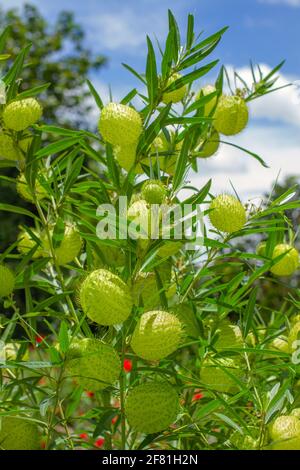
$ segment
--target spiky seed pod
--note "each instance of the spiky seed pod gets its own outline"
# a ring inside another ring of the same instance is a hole
[[[137,143],[138,140],[142,131],[142,121],[138,112],[130,106],[111,102],[102,109],[101,116],[99,122],[99,130],[104,140],[105,140],[113,145],[117,145],[124,146]]]
[[[177,89],[173,90],[163,93],[162,101],[166,104],[171,103],[176,103],[182,101],[187,92],[187,87],[188,86],[184,85],[183,86]],[[181,75],[178,73],[174,73],[169,79],[167,83],[167,88],[171,85],[177,80],[181,78]]]
[[[130,390],[127,396],[125,404],[125,413],[129,423],[134,429],[142,433],[149,434],[160,432],[168,428],[175,421],[180,408],[178,395],[173,386],[166,382],[154,381],[139,385]]]
[[[156,274],[152,272],[147,273],[140,273],[138,277],[134,281],[132,288],[133,297],[135,305],[139,306],[142,302],[145,310],[152,310],[159,307],[161,305],[160,292],[158,289]],[[159,267],[158,271],[163,285],[163,291],[168,298],[169,296],[169,291],[168,287],[170,283],[171,277],[171,269],[169,264],[165,263],[166,265],[166,269],[163,267]]]
[[[2,297],[6,297],[8,296],[13,292],[15,284],[15,276],[11,270],[6,265],[0,264],[0,298]]]
[[[289,353],[288,337],[281,335],[273,340],[270,345],[270,349],[272,350],[279,351],[285,353]]]
[[[31,134],[26,134],[19,142],[18,140],[18,144],[22,151],[26,154],[28,151],[31,145],[33,138]]]
[[[42,108],[38,101],[34,98],[26,98],[26,99],[14,101],[8,104],[5,108],[3,112],[3,120],[6,128],[16,131],[21,131],[36,123],[40,119],[42,115]]]
[[[3,132],[0,132],[0,159],[10,160],[15,161],[19,161],[22,157],[22,155],[20,151],[15,143],[11,137]]]
[[[242,371],[240,363],[230,358],[221,358],[217,360],[213,360],[208,358],[205,359],[201,368],[200,375],[200,379],[203,385],[208,387],[210,389],[220,392],[227,393],[231,393],[235,392],[238,388],[236,380],[234,380],[235,376],[238,380],[241,380],[243,376],[243,371]]]
[[[16,187],[17,191],[19,194],[23,199],[33,203],[34,202],[34,198],[29,186],[26,180],[25,174],[21,173],[17,180]],[[34,193],[37,199],[41,200],[47,197],[48,194],[47,191],[42,185],[38,179],[37,179],[35,183]]]
[[[0,418],[0,445],[1,449],[8,450],[40,450],[40,438],[38,428],[34,422],[26,421],[26,417],[16,416],[4,416]]]
[[[25,255],[29,253],[33,248],[37,246],[37,242],[31,236],[27,231],[23,230],[22,229],[18,236],[18,241],[17,248],[20,253]],[[40,245],[36,250],[32,256],[33,259],[36,259],[40,257],[47,256],[47,255],[48,254],[44,253],[43,249]],[[32,232],[39,240],[41,236],[37,230],[33,229],[31,229]]]
[[[80,234],[75,225],[70,224],[72,223],[67,223],[64,230],[64,234],[59,246],[54,248],[55,256],[57,264],[62,266],[72,262],[75,258],[79,255],[82,248],[82,240]],[[48,256],[51,257],[51,250],[50,250],[48,237],[44,233],[42,236],[42,240],[44,251],[44,256]]]
[[[259,440],[260,429],[256,427],[252,426],[247,426],[247,434],[245,433],[242,434],[238,431],[234,431],[231,436],[230,438],[230,442],[236,449],[241,450],[254,450],[258,448],[259,446],[260,438]],[[251,434],[250,436],[248,433],[249,431]]]
[[[119,324],[125,321],[129,316],[132,309],[133,303],[129,287],[116,275],[104,269],[98,269],[88,275],[82,284],[80,291],[80,303],[85,314],[93,321],[101,325],[110,325]]]
[[[183,327],[184,334],[192,338],[198,338],[202,335],[197,320],[196,315],[193,309],[190,305],[186,304],[178,304],[177,306],[172,308],[172,310],[177,317],[180,321]]]
[[[288,337],[288,345],[289,351],[291,354],[296,351],[299,347],[300,343],[300,321],[298,322],[293,324]],[[299,343],[296,342],[298,341]]]
[[[214,130],[213,130],[210,136],[205,140],[200,141],[198,146],[197,147],[196,152],[196,156],[199,158],[208,158],[214,155],[215,155],[219,148],[220,144],[220,136],[218,132]]]
[[[293,274],[297,270],[299,266],[299,253],[295,248],[290,245],[286,244],[277,244],[273,250],[272,259],[275,259],[281,255],[286,254],[282,259],[272,266],[271,271],[274,275],[281,276],[289,276]]]
[[[256,248],[256,254],[260,256],[266,256],[266,248],[267,244],[266,242],[262,242],[258,244]]]
[[[125,145],[118,145],[114,147],[114,155],[120,166],[126,170],[128,172],[134,168],[134,171],[137,172],[135,167],[136,153],[137,146],[136,142]]]
[[[94,269],[106,267],[112,267],[116,268],[124,265],[125,261],[125,255],[122,250],[116,247],[102,244],[99,247],[97,252],[94,250],[92,254],[93,258],[93,265]]]
[[[228,136],[237,134],[243,130],[247,125],[249,117],[249,113],[247,105],[245,101],[241,97],[237,96],[230,96],[224,95],[220,97],[214,116],[214,126],[216,130],[220,133]]]
[[[65,374],[75,379],[77,383],[86,389],[94,391],[102,390],[114,384],[118,379],[121,372],[121,361],[116,351],[111,346],[96,339],[88,338],[77,339],[72,342],[66,356],[66,363]]]
[[[280,416],[270,425],[269,432],[271,440],[271,450],[300,450],[300,420],[295,416]]]
[[[243,344],[243,338],[241,329],[236,325],[230,324],[230,322],[225,320],[218,326],[216,333],[218,334],[218,338],[213,345],[216,350],[221,350],[231,348],[242,348]]]
[[[143,359],[151,361],[160,360],[174,352],[179,346],[183,333],[181,323],[177,317],[169,312],[161,311],[150,311],[141,316],[135,328],[131,341],[131,347],[136,354]]]
[[[143,198],[147,203],[152,204],[162,204],[164,201],[166,197],[167,193],[165,185],[160,181],[158,180],[148,180],[143,184],[141,194]]]
[[[292,410],[290,414],[290,415],[295,417],[299,419],[300,421],[300,408],[296,408]]]
[[[131,238],[139,240],[140,245],[143,249],[147,248],[149,241],[151,237],[151,211],[145,200],[141,199],[132,203],[128,209],[127,215],[128,219],[131,223],[129,226],[129,234]]]
[[[246,212],[244,207],[238,199],[234,196],[225,194],[221,194],[214,199],[213,200],[210,205],[211,212],[209,213],[209,217],[212,224],[217,230],[228,233],[232,233],[238,231],[242,229],[246,222]]]
[[[216,92],[216,87],[213,85],[207,85],[200,90],[195,97],[196,100],[200,99],[200,97],[209,95],[215,92]],[[210,115],[215,107],[216,107],[217,101],[217,96],[214,96],[204,107],[204,116],[206,117]]]

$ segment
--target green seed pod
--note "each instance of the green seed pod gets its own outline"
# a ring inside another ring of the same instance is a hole
[[[300,340],[300,322],[296,322],[298,323],[294,323],[290,331],[288,338],[288,347],[289,351],[291,354],[295,352],[299,347],[300,345],[300,341],[299,344],[296,342]]]
[[[99,125],[99,130],[104,140],[105,140],[113,145],[125,146],[131,144],[136,144],[142,131],[142,121],[138,112],[130,106],[111,102],[102,109]]]
[[[166,429],[175,421],[180,408],[178,396],[173,386],[166,382],[160,382],[150,382],[137,386],[130,390],[127,396],[125,404],[125,413],[129,423],[133,428],[142,433],[150,434],[160,432]]]
[[[206,96],[216,92],[216,87],[213,85],[208,85],[204,87],[198,92],[198,93],[195,98],[196,100],[200,99],[201,96]],[[204,116],[207,117],[211,114],[217,103],[217,96],[214,96],[204,107]]]
[[[26,178],[24,173],[21,173],[17,180],[16,187],[17,191],[23,199],[33,203],[34,202],[34,198],[32,193],[27,183]],[[47,191],[37,179],[35,183],[35,185],[34,192],[36,197],[39,201],[47,197],[48,194]]]
[[[40,450],[40,441],[39,432],[37,427],[35,423],[28,421],[26,421],[26,417],[16,416],[4,416],[0,418],[0,447],[5,450]]]
[[[80,303],[85,314],[93,321],[101,325],[111,325],[123,323],[129,316],[132,309],[133,303],[129,287],[116,275],[104,269],[98,269],[88,275],[82,284],[80,291]]]
[[[17,248],[20,253],[24,255],[28,254],[33,248],[37,246],[37,245],[36,241],[32,238],[28,232],[24,230],[21,230],[18,236],[18,241]],[[43,250],[43,248],[39,246],[34,253],[32,257],[34,259],[36,259],[40,257],[47,256],[47,255]],[[32,233],[39,239],[41,236],[37,230],[33,229],[31,229]]]
[[[198,145],[196,149],[195,148],[196,156],[199,158],[208,158],[214,155],[215,155],[219,148],[220,144],[220,136],[218,132],[214,130],[213,130],[210,136],[205,140],[201,140]]]
[[[208,358],[209,359],[205,359],[201,368],[200,377],[201,382],[210,389],[220,392],[227,393],[231,393],[235,392],[238,388],[237,383],[234,379],[234,377],[241,380],[243,376],[243,371],[242,371],[240,363],[230,358],[222,358],[214,361]]]
[[[8,296],[13,292],[15,284],[15,277],[12,271],[6,266],[2,264],[0,264],[0,298],[2,297],[6,297]]]
[[[271,448],[273,450],[300,450],[300,420],[295,416],[280,416],[271,424],[269,430],[270,438],[272,439]]]
[[[65,375],[75,379],[77,383],[86,389],[94,391],[102,390],[114,384],[118,379],[121,372],[121,363],[117,353],[111,346],[96,339],[84,338],[84,339],[73,340],[67,353]]]
[[[285,253],[287,254],[271,268],[271,272],[275,275],[280,276],[289,276],[293,274],[298,268],[299,264],[299,253],[295,248],[290,245],[286,244],[280,244],[275,246],[272,256],[272,260]]]
[[[176,103],[182,101],[187,92],[187,87],[188,86],[184,85],[183,86],[179,88],[172,91],[165,92],[163,95],[162,101],[166,104],[171,103]],[[171,85],[177,80],[181,78],[181,74],[175,73],[169,79],[167,83],[167,87]]]
[[[5,108],[3,112],[3,120],[6,128],[16,131],[21,131],[36,123],[41,117],[42,113],[42,108],[36,99],[32,98],[26,98],[26,99],[14,101],[8,104]]]
[[[79,255],[82,248],[82,240],[79,232],[75,226],[69,223],[65,225],[64,235],[62,239],[60,245],[54,249],[56,261],[58,265],[65,265],[72,262],[75,258]],[[42,240],[44,251],[44,256],[47,256],[51,257],[51,250],[50,250],[48,237],[44,233],[42,236]]]
[[[128,172],[134,168],[134,171],[137,172],[135,167],[136,153],[137,146],[136,142],[125,145],[118,145],[114,147],[114,155],[120,166],[126,170]]]
[[[165,186],[158,180],[147,180],[143,185],[141,193],[142,198],[148,203],[151,204],[162,204],[164,201],[166,197],[167,192]]]
[[[181,323],[177,317],[170,313],[162,311],[152,311],[143,314],[138,321],[131,340],[131,347],[136,354],[143,359],[151,361],[160,360],[174,352],[179,346],[182,336],[182,327]]]
[[[245,101],[241,97],[237,96],[228,96],[224,95],[220,97],[214,116],[214,126],[216,130],[220,133],[228,136],[237,134],[243,130],[247,125],[249,117],[249,113],[247,105]]]
[[[19,161],[22,157],[22,155],[16,144],[14,142],[12,138],[8,135],[3,132],[0,132],[0,160],[2,159],[15,161]]]
[[[225,194],[221,194],[214,199],[213,200],[210,205],[211,213],[210,211],[209,217],[212,224],[216,229],[223,232],[232,233],[238,231],[242,229],[246,222],[246,212],[244,207],[238,199],[233,196]]]

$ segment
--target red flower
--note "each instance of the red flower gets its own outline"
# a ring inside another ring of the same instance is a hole
[[[111,421],[113,425],[114,424],[117,422],[118,418],[118,416],[114,416]]]
[[[43,341],[45,337],[45,335],[36,335],[35,337],[35,341],[36,345],[41,344]]]
[[[45,449],[46,447],[46,443],[43,439],[40,444],[41,449]]]
[[[196,401],[201,400],[204,396],[203,394],[199,392],[200,393],[195,393],[192,399],[192,401]]]
[[[105,439],[101,437],[99,438],[94,442],[94,446],[98,448],[101,448],[103,445],[105,441]]]
[[[131,372],[132,368],[132,361],[129,359],[125,359],[123,363],[123,367],[125,372]]]
[[[87,397],[92,398],[94,397],[94,392],[90,391],[87,391],[85,392]]]
[[[84,440],[88,440],[88,434],[86,433],[81,433],[79,436],[79,438]]]

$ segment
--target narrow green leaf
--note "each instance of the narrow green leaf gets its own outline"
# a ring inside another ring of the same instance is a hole
[[[148,91],[149,101],[152,107],[156,101],[158,90],[158,83],[157,70],[155,52],[151,41],[149,37],[147,36],[148,53],[147,57],[146,72],[147,85]]]
[[[46,84],[39,86],[33,88],[29,90],[27,90],[18,94],[17,95],[14,99],[16,101],[24,99],[38,95],[42,93],[48,89],[51,84],[50,83],[46,83]]]
[[[191,49],[194,39],[194,17],[191,13],[190,15],[189,13],[188,18],[187,34],[186,39],[186,46],[187,50]]]
[[[95,101],[97,105],[100,110],[104,107],[103,102],[100,96],[90,81],[90,80],[87,79],[86,81],[90,91],[93,96]]]
[[[43,157],[55,154],[64,150],[66,150],[72,146],[79,143],[80,142],[79,138],[67,138],[54,143],[48,145],[37,152],[36,157]]]

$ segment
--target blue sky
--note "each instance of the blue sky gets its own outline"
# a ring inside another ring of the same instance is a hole
[[[299,27],[300,21],[300,0],[105,0],[51,0],[32,0],[51,21],[61,9],[73,10],[78,20],[85,26],[87,33],[87,42],[95,51],[104,53],[109,59],[108,65],[92,78],[96,87],[106,96],[109,83],[116,99],[127,93],[132,87],[137,86],[135,79],[122,68],[121,62],[126,62],[143,72],[145,60],[145,34],[156,35],[159,40],[164,40],[167,29],[167,9],[171,8],[184,31],[188,12],[195,14],[195,29],[210,34],[226,25],[230,27],[215,55],[230,71],[233,67],[241,72],[245,78],[249,77],[249,59],[261,64],[266,72],[283,59],[287,59],[280,80],[281,84],[300,81]],[[230,180],[242,196],[252,198],[258,196],[269,187],[280,170],[282,176],[291,173],[300,173],[300,91],[294,86],[286,90],[262,99],[251,106],[251,123],[246,131],[230,141],[249,148],[258,153],[267,161],[271,168],[267,170],[261,169],[255,161],[228,146],[223,146],[217,157],[204,162],[199,175],[191,175],[192,182],[200,186],[209,176],[213,175],[215,191],[230,190]],[[7,7],[23,5],[23,0],[0,0],[0,5]],[[204,83],[199,82],[199,87]]]

